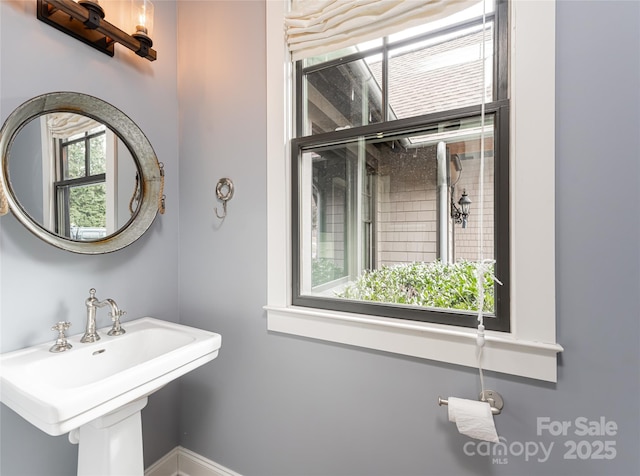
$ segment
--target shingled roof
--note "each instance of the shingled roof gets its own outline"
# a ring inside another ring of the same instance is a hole
[[[415,116],[477,104],[481,103],[482,75],[482,51],[483,31],[477,31],[435,45],[390,56],[389,71],[389,104],[396,118],[403,118]],[[382,83],[381,62],[377,61],[367,64],[379,88]],[[491,100],[492,80],[490,64],[487,73],[487,100]],[[492,29],[487,29],[487,41],[485,56],[491,55],[491,37]]]

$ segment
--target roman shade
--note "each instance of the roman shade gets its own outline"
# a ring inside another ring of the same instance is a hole
[[[294,61],[326,53],[366,41],[386,36],[404,29],[441,18],[462,10],[479,2],[479,0],[292,0],[292,10],[285,16],[285,27],[288,47]]]
[[[59,112],[61,113],[51,113],[46,116],[46,125],[50,136],[54,138],[65,139],[74,135],[85,132],[98,127],[102,125],[102,124],[86,116],[80,115],[81,114]]]

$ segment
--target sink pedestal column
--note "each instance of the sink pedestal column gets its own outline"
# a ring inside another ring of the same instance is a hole
[[[77,476],[142,476],[144,472],[142,435],[141,410],[147,403],[147,396],[122,407],[115,411],[94,420],[69,433],[69,440],[73,443],[79,443],[78,464]]]

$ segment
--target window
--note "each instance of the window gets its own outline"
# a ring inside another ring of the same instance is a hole
[[[42,116],[39,121],[33,121],[33,134],[40,137],[41,152],[39,156],[39,163],[33,166],[42,173],[42,203],[38,215],[43,227],[61,236],[80,241],[96,240],[111,234],[121,228],[130,218],[137,203],[137,172],[128,150],[110,128],[86,116],[64,112],[54,112]],[[132,197],[128,190],[135,190]]]
[[[84,241],[101,238],[106,236],[106,126],[100,125],[93,128],[62,139],[56,139],[59,149],[57,156],[57,178],[53,185],[55,190],[56,234]]]
[[[291,143],[293,107],[287,99],[295,82],[283,35],[282,24],[288,2],[267,2],[267,95],[268,267],[268,301],[266,306],[268,330],[472,367],[477,366],[474,329],[435,322],[395,318],[347,309],[339,310],[298,305],[292,289],[303,289],[302,298],[319,299],[321,277],[294,276],[294,231],[304,221],[299,239],[310,249],[299,256],[309,261],[327,251],[322,247],[337,249],[327,237],[331,225],[328,200],[354,200],[341,182],[355,176],[361,180],[356,197],[360,202],[353,243],[361,252],[349,254],[347,260],[359,261],[365,267],[380,260],[381,239],[365,231],[372,219],[379,219],[383,206],[372,201],[381,188],[373,174],[367,179],[367,154],[376,149],[390,148],[445,132],[449,119],[442,111],[422,111],[419,116],[405,117],[389,96],[388,105],[367,100],[370,114],[353,115],[350,129],[332,131],[330,122],[324,130],[317,124]],[[492,128],[485,145],[487,167],[494,170],[489,161],[505,156],[501,148],[504,128],[500,121],[508,121],[509,227],[508,231],[509,317],[511,325],[508,331],[488,331],[483,356],[484,369],[550,381],[557,380],[557,353],[563,350],[555,339],[554,163],[555,2],[513,1],[508,4],[509,28],[508,69],[510,102],[507,115],[499,108],[503,98],[492,96],[487,104],[498,103],[487,109],[487,125]],[[449,147],[449,184],[457,181],[457,153],[464,173],[457,183],[454,204],[458,199],[471,158],[459,155],[450,142]],[[316,158],[329,152],[355,158],[343,162],[343,167],[322,170]],[[478,116],[469,103],[453,110],[469,109],[468,114],[454,117],[471,130]],[[295,163],[300,163],[299,188],[294,198],[292,185]],[[376,118],[376,111],[390,110],[396,115],[386,121]],[[305,213],[292,213],[300,193]],[[472,228],[472,217],[477,215],[472,208],[467,227]],[[324,189],[313,181],[314,172],[318,182],[325,181]],[[315,65],[310,61],[305,64],[311,74]],[[307,160],[293,162],[292,158],[305,155]],[[455,241],[456,253],[460,254],[462,245]],[[333,133],[335,141],[321,142]],[[358,138],[346,139],[355,130]],[[370,90],[359,97],[371,98]],[[388,127],[393,121],[402,128]],[[459,236],[462,224],[455,224]],[[374,213],[374,204],[379,207],[380,213]],[[385,136],[376,142],[378,132]],[[494,240],[503,239],[497,231]],[[492,72],[494,78],[500,78],[500,73]],[[458,140],[471,140],[463,135]]]
[[[509,114],[507,83],[507,4],[503,0],[496,7],[490,1],[484,24],[481,3],[438,21],[403,30],[391,36],[296,62],[296,137],[292,142],[292,287],[294,305],[471,327],[477,326],[476,261],[487,259],[494,263],[487,272],[483,310],[487,329],[509,330],[508,142]],[[474,196],[469,217],[456,215],[461,194]],[[493,284],[493,273],[504,285]]]

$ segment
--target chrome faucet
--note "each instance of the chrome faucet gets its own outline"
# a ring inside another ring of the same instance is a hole
[[[112,328],[108,333],[109,336],[117,336],[125,333],[125,330],[121,327],[120,318],[126,313],[120,310],[114,300],[109,298],[100,301],[95,297],[96,291],[93,287],[90,290],[90,296],[84,301],[87,309],[87,317],[86,330],[81,340],[82,343],[89,343],[99,341],[100,337],[96,329],[96,309],[109,305],[111,309],[110,315],[114,323]]]

